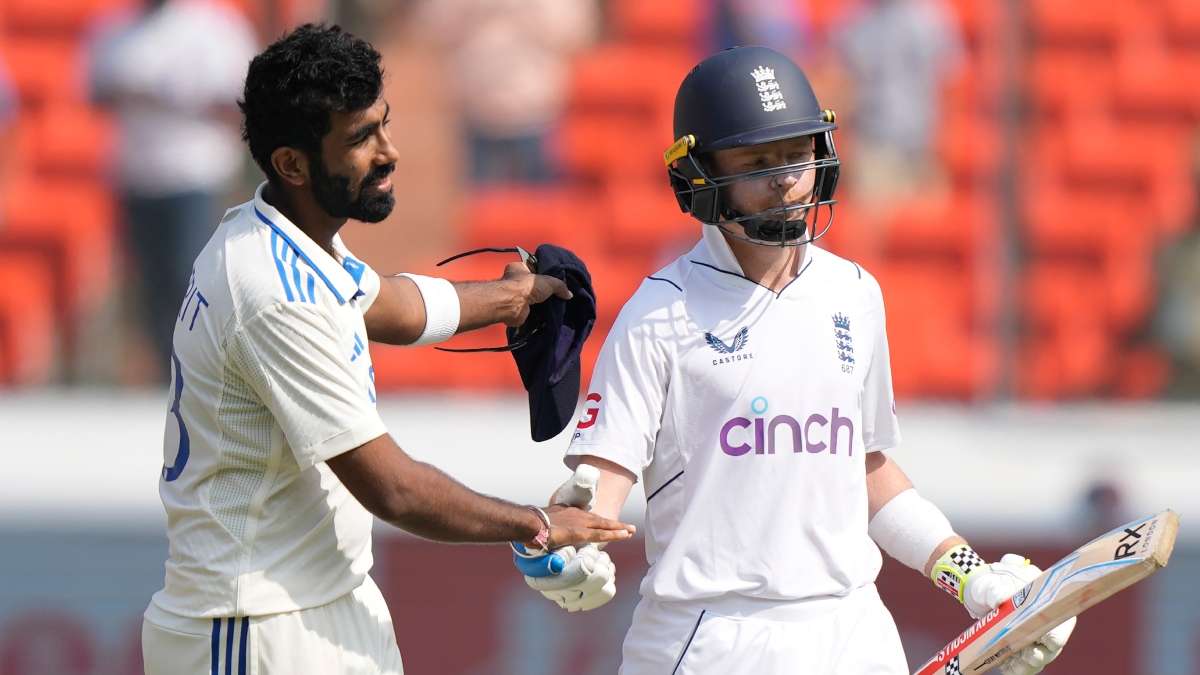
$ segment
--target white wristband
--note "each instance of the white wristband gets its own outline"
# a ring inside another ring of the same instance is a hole
[[[425,345],[444,341],[455,335],[459,325],[461,308],[457,291],[449,281],[439,278],[407,273],[399,274],[411,280],[417,287],[421,294],[425,308],[426,320],[423,333],[412,345]]]
[[[868,533],[880,548],[903,564],[923,574],[925,565],[937,547],[947,539],[955,535],[953,528],[944,514],[933,504],[918,494],[915,489],[909,489],[897,495],[883,506],[869,522]]]

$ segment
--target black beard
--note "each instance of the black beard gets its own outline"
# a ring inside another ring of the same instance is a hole
[[[348,218],[370,223],[376,223],[385,219],[394,208],[395,200],[392,194],[382,192],[375,194],[368,194],[365,187],[381,180],[391,173],[393,167],[389,166],[380,167],[367,176],[359,185],[357,197],[351,189],[349,177],[327,172],[322,158],[318,155],[313,163],[312,179],[314,199],[327,214],[335,218]]]

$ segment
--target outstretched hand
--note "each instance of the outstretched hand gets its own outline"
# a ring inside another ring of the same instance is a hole
[[[554,549],[566,546],[576,546],[589,543],[601,543],[628,539],[636,532],[636,528],[632,525],[601,517],[575,507],[560,505],[551,506],[545,509],[550,521],[550,534],[547,548]]]
[[[571,299],[573,295],[562,280],[549,276],[537,274],[530,271],[526,264],[519,262],[506,264],[502,278],[513,285],[515,301],[509,316],[502,321],[509,327],[518,327],[523,325],[528,318],[531,306],[545,301],[552,296],[567,300]]]

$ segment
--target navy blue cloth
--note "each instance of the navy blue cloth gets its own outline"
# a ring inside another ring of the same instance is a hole
[[[582,260],[569,250],[549,244],[543,244],[535,251],[536,273],[558,278],[564,282],[574,296],[568,301],[555,296],[531,307],[530,316],[522,327],[507,329],[508,341],[521,378],[529,397],[531,435],[533,440],[540,442],[557,436],[573,419],[580,389],[580,355],[584,344],[594,327],[596,315],[596,300],[589,272]]]

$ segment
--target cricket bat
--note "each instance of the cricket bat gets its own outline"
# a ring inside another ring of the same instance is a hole
[[[1146,578],[1167,565],[1176,537],[1179,521],[1176,512],[1167,510],[1115,529],[1082,546],[1045,571],[1030,584],[983,617],[935,654],[915,675],[977,675],[991,670],[1065,620],[1080,613],[1125,588]]]

